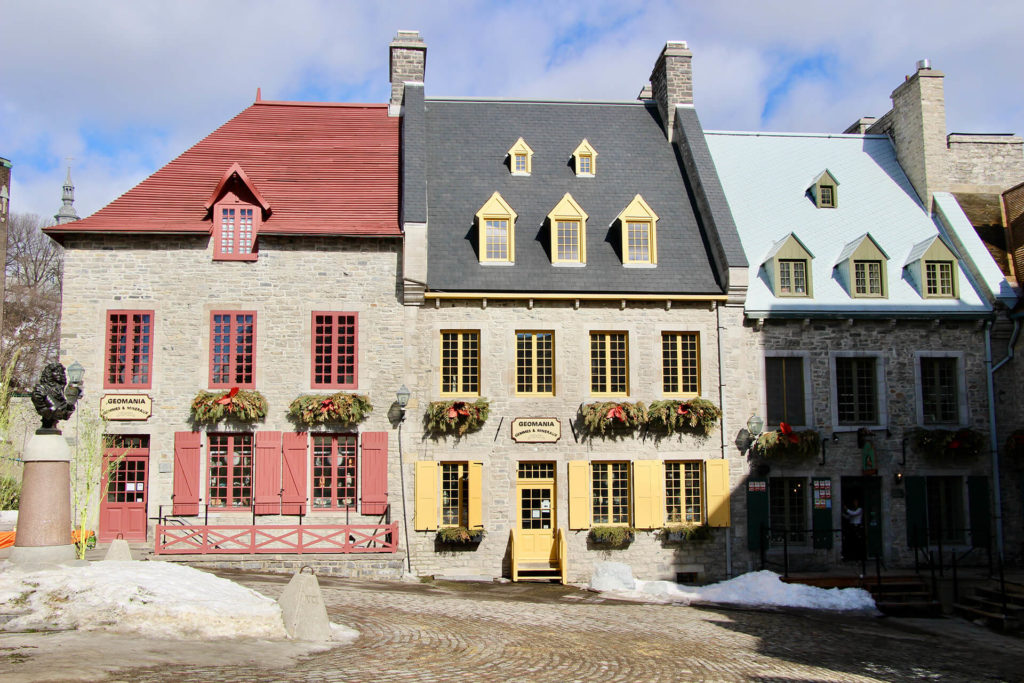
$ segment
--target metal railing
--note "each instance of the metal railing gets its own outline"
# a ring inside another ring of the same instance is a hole
[[[791,538],[805,538],[809,541],[838,536],[843,548],[857,551],[857,559],[860,563],[860,575],[862,579],[868,576],[868,563],[873,560],[876,584],[881,585],[882,571],[884,564],[880,553],[871,553],[869,535],[864,529],[858,534],[853,533],[848,529],[791,527],[771,527],[763,523],[760,528],[760,555],[761,569],[765,569],[771,564],[779,564],[768,558],[768,549],[781,547],[783,576],[789,579],[790,569],[790,550]],[[807,544],[799,544],[801,548],[807,547]]]
[[[945,579],[946,560],[948,556],[951,575],[954,602],[958,602],[960,597],[960,571],[962,562],[977,551],[985,553],[985,564],[989,578],[998,581],[1002,611],[1005,616],[1007,609],[1007,593],[1004,568],[1002,558],[993,553],[992,534],[987,531],[977,536],[971,527],[944,528],[940,523],[931,528],[927,523],[924,527],[914,526],[910,529],[911,546],[914,550],[915,558],[915,572],[921,573],[922,564],[930,576],[933,586],[938,579]],[[970,546],[965,550],[959,550],[965,546]]]

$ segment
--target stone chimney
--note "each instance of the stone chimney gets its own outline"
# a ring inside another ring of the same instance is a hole
[[[389,104],[389,116],[398,116],[402,105],[404,90],[404,83],[409,82],[423,83],[425,73],[426,45],[418,31],[399,30],[389,46],[390,51],[389,74],[391,85],[391,96]]]
[[[656,102],[666,131],[667,138],[671,142],[676,104],[693,104],[691,54],[685,41],[669,41],[665,45],[650,76],[653,98]]]

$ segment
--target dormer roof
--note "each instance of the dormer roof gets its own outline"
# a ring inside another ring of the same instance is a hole
[[[865,241],[869,241],[882,256],[886,261],[890,258],[874,238],[868,233],[864,233],[845,245],[836,260],[835,265],[838,265],[852,257]]]
[[[270,212],[270,205],[252,182],[238,163],[233,163],[224,174],[218,183],[213,192],[204,204],[205,208],[209,210],[221,197],[224,193],[229,183],[232,179],[237,179],[249,192],[260,206],[264,212]]]
[[[762,266],[766,262],[771,259],[788,243],[792,240],[796,242],[807,254],[809,258],[814,258],[814,254],[807,247],[799,238],[795,233],[791,232],[773,245],[765,256],[761,261]]]

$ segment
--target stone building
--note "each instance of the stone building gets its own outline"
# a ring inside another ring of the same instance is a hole
[[[7,254],[9,209],[12,165],[10,161],[0,156],[0,247],[4,256],[5,264]],[[6,294],[6,276],[0,279],[0,330],[3,325],[3,307],[2,303],[5,299]]]

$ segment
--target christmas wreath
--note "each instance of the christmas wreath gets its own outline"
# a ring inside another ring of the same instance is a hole
[[[301,395],[292,401],[288,409],[288,414],[299,423],[310,426],[327,423],[355,424],[366,418],[373,408],[368,397],[364,395],[340,392],[333,394],[313,394]]]
[[[768,457],[796,456],[801,457],[812,457],[820,451],[821,445],[820,435],[814,430],[795,431],[786,423],[782,421],[778,430],[763,433],[757,438],[754,451]]]
[[[264,419],[267,413],[267,402],[265,398],[260,392],[253,390],[241,390],[235,387],[228,391],[222,392],[200,391],[191,403],[191,412],[194,420],[198,423],[215,423],[227,418],[233,419],[241,422],[249,423]]]
[[[617,402],[598,402],[585,405],[581,409],[584,430],[592,435],[604,435],[610,432],[623,431],[634,431],[644,424],[646,419],[646,411],[643,403]]]
[[[471,403],[462,400],[442,401],[434,401],[429,404],[424,418],[426,430],[431,433],[441,435],[453,434],[460,436],[477,431],[482,427],[489,414],[489,401],[484,398],[480,398]]]
[[[980,455],[984,447],[984,439],[981,433],[971,428],[964,428],[957,430],[933,429],[916,429],[913,435],[913,444],[918,451],[931,456],[953,455],[967,457]]]
[[[646,426],[651,431],[664,433],[683,432],[705,437],[715,428],[721,417],[721,410],[707,399],[695,398],[687,401],[673,400],[652,401],[646,412]]]

